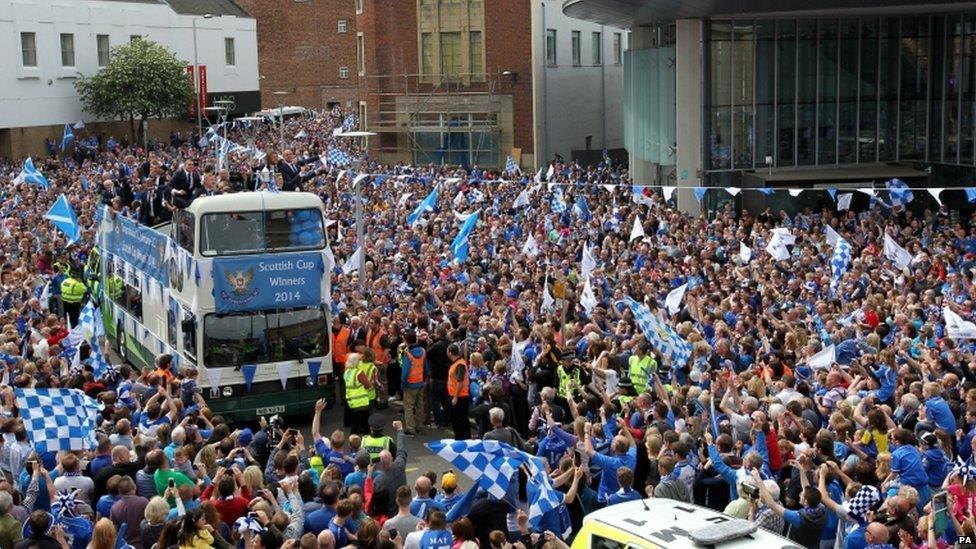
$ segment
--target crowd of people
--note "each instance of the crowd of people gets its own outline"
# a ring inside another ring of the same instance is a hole
[[[35,163],[51,183],[47,189],[18,180],[20,162],[0,165],[2,352],[0,470],[0,547],[144,548],[251,547],[563,548],[572,542],[587,512],[643,497],[667,498],[717,509],[810,548],[944,547],[960,535],[976,536],[976,386],[972,341],[949,338],[943,308],[972,322],[976,225],[936,204],[839,211],[825,192],[821,209],[754,213],[734,208],[735,200],[700,216],[682,212],[657,189],[634,193],[625,166],[552,161],[537,174],[436,165],[380,164],[333,133],[350,118],[338,110],[286,122],[287,144],[278,146],[278,127],[227,129],[227,139],[250,144],[220,155],[208,136],[176,134],[146,146],[81,134],[72,149]],[[362,246],[367,283],[335,266],[330,302],[336,395],[317,403],[309,439],[276,417],[253,430],[229,424],[211,413],[190,372],[162,354],[153,369],[113,368],[108,378],[95,378],[93,367],[71,368],[72,353],[66,316],[100,295],[84,267],[94,244],[95,210],[101,205],[147,225],[158,224],[200,196],[259,189],[316,192],[325,203],[331,249],[339,264]],[[458,489],[458,472],[426,473],[408,485],[406,437],[439,438],[495,440],[542,458],[565,504],[530,522],[524,470],[507,498]],[[14,388],[76,387],[101,402],[98,445],[87,451],[37,453],[17,410]],[[692,347],[687,363],[672,361],[642,329],[625,297],[644,305]],[[83,231],[71,245],[42,215],[61,193],[69,198]],[[352,171],[370,175],[362,184],[367,238],[356,243]],[[839,274],[831,265],[835,247],[824,237],[828,226],[850,244],[850,267]],[[465,261],[457,261],[451,244],[468,215],[477,212]],[[885,234],[900,242],[914,258],[901,270],[883,254]],[[319,433],[329,400],[344,412],[346,430]],[[792,236],[786,260],[765,251],[776,229]],[[354,165],[336,166],[320,160],[332,148],[354,157]],[[664,307],[665,296],[686,283],[687,291],[673,312]],[[402,421],[382,422],[375,410],[402,409]],[[830,345],[837,350],[830,364],[810,360]],[[437,186],[433,208],[416,207]],[[583,273],[586,254],[596,262]]]

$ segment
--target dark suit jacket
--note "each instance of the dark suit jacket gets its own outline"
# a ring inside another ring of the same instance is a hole
[[[201,184],[200,174],[188,173],[183,169],[179,169],[174,174],[169,183],[170,188],[173,190],[185,191],[184,199],[185,198],[189,199],[191,191],[196,187],[200,186]]]
[[[283,182],[283,186],[282,190],[289,191],[294,191],[299,189],[301,183],[315,177],[314,171],[302,176],[300,173],[300,167],[304,165],[315,161],[315,158],[308,158],[310,159],[299,160],[291,164],[287,163],[283,160],[279,160],[276,166],[277,172],[282,175]]]

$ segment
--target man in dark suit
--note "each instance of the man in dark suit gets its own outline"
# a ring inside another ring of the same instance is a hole
[[[277,172],[281,174],[283,179],[283,191],[295,191],[300,190],[301,184],[324,172],[324,170],[312,171],[305,174],[301,174],[301,166],[314,162],[317,159],[313,157],[302,160],[296,160],[294,152],[286,148],[282,155],[282,158],[277,160],[276,165]],[[276,154],[272,157],[277,158]]]
[[[170,188],[173,196],[174,204],[177,199],[181,198],[188,201],[190,200],[192,191],[197,187],[201,185],[201,177],[196,168],[196,162],[192,159],[186,159],[180,169],[175,172],[169,183]]]

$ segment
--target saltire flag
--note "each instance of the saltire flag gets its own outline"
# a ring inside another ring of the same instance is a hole
[[[828,244],[832,246],[836,246],[837,242],[843,238],[829,225],[825,225],[824,231],[826,240]]]
[[[97,446],[96,430],[96,420],[100,407],[98,402],[76,389],[64,389],[44,388],[30,389],[16,388],[15,393],[16,403],[34,450],[39,455],[49,452],[83,450],[90,450]]]
[[[49,185],[48,181],[38,169],[35,166],[32,160],[29,156],[24,163],[24,165],[15,182],[24,182],[33,185],[39,186],[43,189],[47,189]]]
[[[584,221],[589,222],[593,217],[589,209],[586,201],[584,196],[581,193],[577,198],[576,202],[573,208],[574,213]]]
[[[356,114],[348,114],[344,119],[342,125],[342,131],[348,131],[352,129],[356,126],[358,122]]]
[[[505,171],[510,174],[521,173],[521,171],[516,161],[512,156],[507,156],[506,162]]]
[[[430,450],[450,463],[454,469],[460,471],[473,480],[482,489],[499,500],[505,500],[518,481],[517,477],[519,468],[524,466],[527,470],[528,481],[534,489],[526,490],[530,495],[528,515],[530,525],[536,527],[543,515],[560,507],[563,503],[563,494],[554,488],[546,472],[546,466],[542,458],[536,457],[498,441],[490,440],[464,440],[444,439],[425,444]]]
[[[522,248],[522,253],[530,257],[535,257],[539,255],[540,251],[537,242],[534,237],[534,235],[530,233],[525,243]]]
[[[435,186],[429,194],[424,198],[407,218],[408,225],[413,226],[421,217],[426,211],[433,211],[438,197],[439,186]]]
[[[831,260],[832,276],[831,286],[835,287],[847,270],[851,260],[851,247],[845,239],[840,238],[835,246]]]
[[[458,234],[453,241],[451,245],[451,249],[455,259],[459,262],[466,262],[469,250],[468,240],[469,236],[476,224],[481,210],[478,210],[465,221]]]
[[[66,123],[64,126],[63,135],[61,143],[61,150],[63,153],[74,139],[74,134],[72,128],[70,124]]]
[[[45,218],[53,222],[55,226],[63,232],[69,238],[69,245],[77,242],[80,237],[80,226],[76,215],[64,194],[61,194],[57,200],[51,207],[45,216]]]
[[[668,359],[673,367],[680,367],[685,365],[691,357],[693,347],[668,325],[662,322],[650,312],[646,306],[637,302],[628,296],[623,301],[631,310],[640,329],[651,345],[663,356]]]
[[[530,204],[529,199],[529,189],[523,189],[519,194],[513,204],[513,209],[517,209],[524,206],[528,206]]]
[[[905,182],[896,178],[886,182],[886,186],[889,192],[889,196],[892,206],[904,206],[911,202],[914,198],[913,193]]]
[[[848,210],[850,209],[853,196],[853,193],[846,193],[838,196],[837,203],[837,210],[840,211]]]

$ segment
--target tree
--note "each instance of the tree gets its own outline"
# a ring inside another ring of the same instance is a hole
[[[147,39],[138,39],[111,49],[111,63],[92,76],[80,78],[75,84],[86,112],[100,118],[129,120],[132,141],[143,143],[144,122],[151,118],[163,118],[176,117],[186,113],[194,96],[193,86],[186,73],[186,65],[165,47]],[[136,126],[138,120],[138,134]]]

